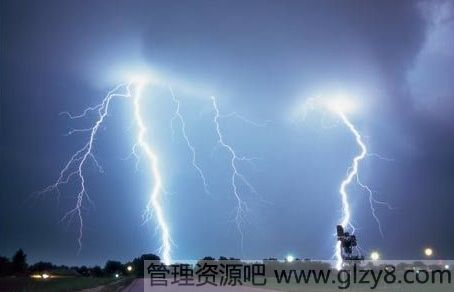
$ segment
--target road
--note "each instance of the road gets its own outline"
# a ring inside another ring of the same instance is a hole
[[[122,290],[124,292],[196,292],[203,291],[226,292],[230,291],[241,292],[279,292],[275,290],[262,289],[251,287],[242,286],[234,287],[224,287],[202,286],[198,287],[192,286],[179,286],[175,285],[164,287],[151,287],[148,283],[146,291],[144,288],[144,283],[145,285],[144,279],[135,279],[129,286]]]

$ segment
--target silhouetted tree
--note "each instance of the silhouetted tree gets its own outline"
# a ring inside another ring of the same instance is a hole
[[[76,269],[78,270],[76,270],[80,275],[85,276],[89,276],[89,270],[86,266],[82,266]]]
[[[10,261],[7,257],[4,257],[0,256],[0,276],[8,276],[12,274],[12,265]]]
[[[56,266],[49,262],[37,262],[29,267],[29,271],[31,272],[35,272],[50,271],[55,269],[56,267]]]
[[[72,266],[68,269],[75,271],[77,271],[79,267],[77,266]]]
[[[156,255],[152,254],[145,254],[138,258],[135,258],[132,262],[132,264],[136,277],[144,277],[144,270],[146,269],[145,265],[145,261],[153,261],[160,262],[160,257]]]
[[[12,264],[13,272],[16,274],[25,274],[27,270],[27,268],[26,255],[22,249],[19,249],[14,255],[12,259]]]
[[[109,260],[110,261],[107,261],[105,265],[104,270],[105,273],[110,275],[115,273],[119,273],[123,272],[124,268],[124,267],[121,262]]]
[[[206,264],[218,264],[218,263],[215,258],[210,256],[207,256],[203,258],[198,260],[196,264],[196,266],[202,267]],[[225,264],[225,260],[222,260],[220,257],[219,261],[224,261]],[[221,257],[227,259],[228,262],[228,259],[225,257]]]
[[[103,271],[100,266],[95,266],[90,269],[90,275],[93,277],[102,277],[104,275]]]

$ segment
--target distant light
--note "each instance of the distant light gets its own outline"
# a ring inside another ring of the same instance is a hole
[[[115,274],[115,278],[119,278],[119,274],[117,274],[119,273]]]
[[[51,276],[49,274],[45,273],[43,273],[42,276],[43,279],[47,279]]]
[[[133,267],[130,265],[127,266],[127,271],[130,272],[133,270]]]
[[[444,267],[446,270],[450,269],[450,266],[449,265],[445,265]]]
[[[433,254],[433,250],[431,248],[427,248],[424,250],[424,254],[428,257],[432,256]]]
[[[289,254],[286,258],[286,261],[290,263],[291,263],[295,260],[294,256],[290,255]]]
[[[38,274],[34,274],[29,276],[32,278],[38,279],[42,278],[42,275]]]
[[[375,251],[370,254],[370,259],[374,261],[376,261],[380,259],[380,254],[377,252]]]

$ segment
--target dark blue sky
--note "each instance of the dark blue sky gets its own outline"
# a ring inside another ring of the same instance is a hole
[[[187,259],[224,255],[248,258],[281,257],[291,252],[300,257],[329,259],[332,253],[334,227],[340,215],[340,202],[337,189],[352,158],[358,150],[350,133],[342,126],[324,129],[317,114],[312,114],[303,122],[294,120],[294,108],[314,93],[339,89],[356,94],[364,108],[350,117],[364,136],[371,151],[393,158],[393,162],[370,158],[361,167],[362,179],[377,191],[376,197],[394,206],[396,210],[378,209],[386,237],[382,238],[368,208],[367,195],[358,187],[350,188],[354,217],[361,245],[365,252],[378,248],[387,259],[417,259],[426,245],[433,246],[437,257],[454,258],[453,212],[454,174],[454,87],[452,81],[454,62],[454,5],[452,1],[95,1],[1,1],[0,87],[1,91],[1,137],[0,255],[10,255],[19,247],[24,248],[32,261],[45,260],[69,264],[96,264],[111,258],[123,260],[158,249],[158,238],[152,223],[142,226],[141,217],[151,183],[146,166],[141,164],[136,172],[134,160],[124,160],[132,146],[135,132],[130,103],[117,101],[96,141],[95,152],[105,171],[99,175],[95,167],[87,169],[88,187],[95,206],[86,205],[84,247],[77,256],[77,225],[58,222],[74,202],[70,187],[58,201],[52,194],[37,199],[31,194],[53,182],[71,154],[84,144],[85,135],[63,136],[70,128],[88,125],[57,115],[62,111],[80,112],[87,106],[98,103],[108,90],[120,82],[123,71],[141,67],[151,68],[177,87],[175,91],[182,100],[182,112],[187,119],[189,135],[195,146],[212,191],[211,197],[204,194],[197,174],[191,166],[191,158],[178,129],[172,141],[170,123],[174,106],[164,86],[148,86],[146,110],[153,142],[161,158],[167,195],[165,208],[175,243],[174,258]],[[250,209],[245,224],[244,252],[240,250],[239,236],[232,221],[235,204],[229,183],[228,156],[217,145],[209,95],[217,95],[223,113],[235,111],[255,121],[270,121],[266,127],[257,128],[238,119],[223,119],[222,124],[226,139],[243,155],[262,157],[254,165],[242,164],[240,168],[257,190],[258,195],[243,192]]]

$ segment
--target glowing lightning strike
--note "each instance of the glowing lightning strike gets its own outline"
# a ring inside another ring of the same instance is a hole
[[[213,95],[211,98],[213,107],[215,111],[214,122],[216,127],[216,131],[218,138],[218,143],[230,154],[231,158],[231,167],[232,171],[231,182],[232,187],[235,198],[237,201],[236,218],[237,227],[241,237],[241,248],[243,248],[243,242],[244,236],[242,232],[241,224],[244,214],[248,209],[247,205],[241,198],[237,181],[238,178],[253,192],[255,193],[255,189],[247,180],[238,170],[237,163],[239,161],[248,161],[251,159],[244,157],[239,157],[234,150],[231,145],[227,144],[224,140],[220,126],[219,120],[222,116],[220,114],[216,99]]]
[[[192,156],[192,164],[198,173],[203,183],[204,187],[205,193],[209,194],[208,184],[207,183],[206,178],[202,170],[197,163],[196,157],[196,153],[195,148],[190,141],[186,130],[186,124],[184,119],[180,111],[180,101],[175,95],[172,88],[170,87],[169,87],[172,97],[173,100],[176,105],[176,107],[174,115],[171,120],[172,130],[173,132],[173,123],[175,119],[179,120],[181,124],[181,128],[182,134],[187,146],[191,152]]]
[[[60,195],[60,187],[70,182],[74,176],[78,182],[76,192],[76,205],[62,217],[62,221],[69,217],[70,221],[74,215],[77,215],[79,223],[79,237],[78,235],[79,253],[82,247],[83,225],[82,207],[83,209],[85,199],[92,202],[87,192],[85,183],[86,181],[84,172],[87,161],[91,159],[101,172],[102,170],[93,153],[93,147],[96,135],[100,127],[108,114],[109,106],[113,97],[132,98],[134,107],[134,118],[139,130],[136,143],[133,148],[133,152],[136,156],[136,148],[139,147],[143,150],[151,166],[151,178],[153,185],[145,212],[147,220],[153,211],[156,217],[157,224],[161,232],[161,252],[163,261],[166,265],[171,263],[171,239],[169,230],[160,201],[162,192],[162,180],[158,166],[158,160],[156,155],[146,140],[147,129],[143,120],[141,110],[142,90],[145,84],[144,82],[133,82],[128,84],[120,84],[107,94],[101,103],[95,106],[86,108],[81,115],[72,115],[67,112],[63,112],[71,119],[77,119],[86,117],[89,112],[97,111],[97,120],[92,127],[81,129],[74,129],[68,132],[68,135],[81,132],[89,132],[89,138],[85,145],[73,154],[70,159],[61,171],[57,181],[40,192],[43,193],[55,191]],[[126,93],[117,93],[122,87],[126,87]],[[131,94],[131,87],[135,85],[133,94]]]
[[[171,239],[169,229],[164,216],[160,201],[160,199],[162,192],[162,180],[158,166],[158,160],[156,155],[145,139],[147,130],[141,114],[141,107],[140,103],[142,98],[142,91],[144,84],[138,83],[134,95],[134,115],[139,131],[137,139],[137,145],[143,149],[150,164],[151,165],[153,186],[150,194],[150,198],[145,211],[148,218],[152,210],[156,216],[156,220],[161,232],[161,251],[163,262],[168,265],[171,263]],[[128,90],[129,92],[129,85]]]
[[[75,129],[70,131],[68,135],[79,132],[89,132],[89,139],[83,147],[74,153],[63,169],[61,171],[57,181],[40,192],[43,193],[55,191],[60,195],[60,186],[67,184],[74,176],[78,181],[76,193],[76,205],[63,216],[62,221],[69,217],[70,222],[75,214],[77,215],[79,222],[79,237],[78,235],[79,253],[82,247],[83,225],[83,220],[82,211],[84,199],[86,199],[90,202],[92,202],[86,190],[84,171],[87,162],[91,159],[101,172],[102,170],[93,153],[93,146],[96,135],[99,129],[108,113],[109,106],[113,97],[127,97],[128,95],[116,93],[125,84],[121,84],[108,93],[101,103],[93,107],[87,108],[82,114],[73,116],[67,112],[63,112],[72,119],[84,118],[90,111],[97,111],[97,119],[93,127],[82,129]]]
[[[394,209],[388,203],[380,201],[374,198],[374,191],[368,186],[361,182],[359,175],[359,164],[364,158],[373,156],[383,160],[391,161],[393,160],[374,153],[369,153],[361,135],[345,113],[350,112],[356,109],[358,105],[351,98],[347,98],[342,94],[337,94],[328,98],[318,97],[306,99],[298,110],[304,120],[307,116],[308,112],[320,108],[324,109],[323,114],[327,110],[337,115],[339,119],[349,130],[355,138],[356,143],[361,150],[353,159],[351,166],[348,168],[346,177],[342,181],[339,188],[339,192],[341,196],[342,208],[342,215],[338,224],[342,226],[344,230],[350,229],[352,235],[355,231],[355,228],[351,222],[351,214],[349,200],[349,196],[347,189],[355,178],[357,184],[367,192],[369,196],[369,202],[372,215],[377,223],[380,233],[383,236],[381,223],[376,213],[375,204],[385,205],[390,210]],[[342,268],[343,260],[341,246],[341,242],[338,240],[335,248],[336,266],[338,270]]]
[[[373,192],[370,187],[360,181],[358,169],[360,161],[364,159],[365,157],[373,154],[368,154],[367,148],[362,139],[361,135],[345,114],[340,110],[335,111],[340,117],[342,121],[354,136],[357,144],[360,149],[360,153],[355,156],[348,170],[347,175],[341,183],[339,190],[342,201],[342,216],[340,224],[346,229],[348,227],[352,228],[352,233],[354,233],[355,229],[350,220],[351,215],[348,197],[347,188],[355,178],[358,185],[367,191],[369,195],[369,201],[372,215],[377,223],[381,234],[383,236],[382,226],[375,209],[374,204],[379,204],[387,206],[390,210],[392,207],[385,202],[380,201],[374,198]],[[336,264],[336,268],[339,269],[342,267],[341,242],[337,242],[336,249],[336,256],[337,260]]]
[[[352,164],[350,167],[347,175],[340,185],[339,192],[341,194],[342,204],[342,216],[340,224],[344,229],[348,226],[355,230],[350,221],[351,216],[347,190],[348,185],[352,182],[353,178],[358,175],[358,166],[360,161],[366,157],[367,153],[367,149],[365,145],[362,140],[361,136],[357,130],[347,117],[343,112],[339,111],[338,113],[340,117],[343,122],[353,134],[355,136],[356,142],[360,148],[360,153],[354,157]],[[341,244],[339,240],[336,245],[336,260],[337,258],[336,267],[338,270],[342,268],[342,264]]]

